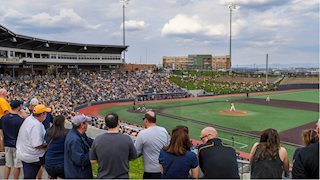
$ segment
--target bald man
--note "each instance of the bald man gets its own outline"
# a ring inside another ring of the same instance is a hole
[[[155,112],[151,111],[147,111],[142,119],[146,127],[147,128],[141,131],[140,131],[135,142],[135,146],[137,151],[137,154],[143,156],[144,166],[144,170],[143,179],[161,179],[161,176],[159,160],[160,151],[163,147],[168,145],[169,143],[169,136],[165,128],[156,125],[156,116]]]
[[[218,139],[218,134],[214,127],[207,127],[202,130],[200,134],[200,138],[203,144],[199,146],[198,152],[199,160],[199,165],[201,169],[204,174],[204,178],[215,179],[240,179],[239,175],[237,161],[236,151],[232,147],[224,145],[219,137]]]

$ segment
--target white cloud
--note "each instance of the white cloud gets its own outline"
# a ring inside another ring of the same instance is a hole
[[[3,16],[3,19],[11,23],[15,23],[15,24],[25,28],[29,28],[34,27],[42,29],[46,29],[51,28],[58,30],[59,29],[63,29],[65,30],[75,28],[84,28],[96,30],[102,26],[101,24],[92,24],[87,21],[84,19],[72,9],[70,8],[61,8],[55,15],[51,15],[54,13],[42,12],[38,13],[28,16],[25,14],[16,10],[10,9],[6,10],[6,11]]]
[[[285,19],[267,19],[262,21],[261,20],[260,25],[269,27],[282,26],[289,25],[291,22],[289,20]]]
[[[292,6],[290,6],[293,11],[297,11],[306,10],[312,8],[319,8],[319,1],[317,0],[295,0],[293,1],[292,2]]]
[[[271,11],[267,11],[255,17],[255,23],[261,26],[266,27],[271,27],[269,28],[276,27],[280,27],[287,26],[291,24],[292,24],[292,22],[289,17],[281,17],[284,15],[280,13],[280,15],[277,11],[273,10],[269,10]]]
[[[68,24],[71,25],[75,25],[79,26],[83,23],[86,22],[76,13],[75,13],[73,9],[61,9],[57,15],[51,15],[45,12],[33,15],[32,17],[31,15],[31,19],[26,19],[25,22],[28,23],[35,24],[42,27],[48,27],[59,26]]]
[[[140,30],[146,28],[146,26],[147,26],[145,22],[144,21],[128,20],[130,21],[125,21],[125,26],[126,30],[133,31]],[[120,28],[123,28],[123,24],[122,22]]]
[[[221,36],[226,35],[227,32],[225,26],[222,24],[215,25],[209,24],[210,23],[204,21],[198,16],[190,16],[183,14],[178,14],[173,18],[168,21],[163,27],[161,31],[162,36],[173,35],[195,35],[216,36]]]

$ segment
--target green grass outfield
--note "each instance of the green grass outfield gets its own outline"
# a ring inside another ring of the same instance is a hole
[[[315,112],[283,108],[279,108],[267,106],[249,104],[245,104],[236,102],[235,105],[237,109],[250,112],[247,116],[229,116],[218,114],[217,111],[230,108],[230,103],[225,101],[227,100],[243,98],[245,97],[233,97],[207,98],[180,101],[158,102],[153,102],[145,104],[147,108],[164,108],[163,112],[169,114],[227,127],[245,131],[260,131],[271,127],[277,129],[279,132],[299,126],[319,119],[319,113]],[[281,92],[271,95],[271,99],[276,99],[291,100],[311,102],[318,102],[319,97],[318,90],[303,90],[305,91],[289,92]],[[199,133],[205,126],[189,122],[185,122],[159,115],[157,124],[166,128],[169,133],[176,125],[184,125],[189,127],[189,133],[192,138],[199,140]],[[259,139],[250,137],[236,135],[229,132],[218,130],[219,135],[225,143],[232,145],[231,139],[234,138],[234,147],[239,150],[249,152],[253,144]],[[119,116],[121,120],[127,121],[138,124],[143,125],[142,119],[143,115],[142,113],[131,113],[126,110],[132,108],[132,105],[124,105],[122,106],[109,107],[98,111],[102,115],[111,112],[116,112]],[[130,177],[141,178],[143,170],[139,169],[142,163],[141,159],[130,164]],[[285,145],[291,160],[295,147]],[[265,98],[267,95],[250,95],[250,97]]]
[[[270,97],[271,99],[284,100],[298,101],[315,103],[319,103],[319,90],[315,90],[301,90],[293,92],[280,93],[276,94],[270,94]],[[267,94],[263,94],[265,95],[253,95],[252,97],[260,98],[264,98],[264,100],[267,96]]]

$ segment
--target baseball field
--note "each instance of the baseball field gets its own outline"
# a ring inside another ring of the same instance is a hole
[[[287,150],[291,160],[294,151],[298,146],[302,146],[301,137],[301,130],[309,128],[315,128],[315,124],[319,119],[319,90],[290,90],[288,91],[282,91],[258,93],[250,93],[248,98],[245,94],[238,94],[209,97],[186,99],[168,100],[141,102],[137,103],[133,109],[133,102],[106,104],[83,108],[80,112],[87,114],[104,116],[106,113],[113,112],[118,113],[121,120],[143,125],[142,119],[144,112],[137,110],[142,108],[151,109],[157,112],[157,121],[158,125],[165,127],[169,133],[176,125],[184,125],[189,127],[190,135],[193,139],[199,140],[200,130],[207,126],[213,126],[218,130],[219,136],[226,143],[234,146],[237,150],[249,152],[252,146],[259,138],[261,131],[267,128],[273,128],[278,130],[280,134],[282,144]],[[230,112],[230,102],[234,103],[236,111]],[[266,101],[266,96],[270,96],[270,102]]]

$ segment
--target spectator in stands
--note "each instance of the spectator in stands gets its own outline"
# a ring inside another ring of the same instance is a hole
[[[50,111],[47,115],[46,119],[44,120],[42,124],[43,124],[46,130],[50,127],[51,123],[53,123],[53,116]]]
[[[65,178],[64,171],[64,145],[66,137],[68,130],[64,127],[65,121],[65,117],[61,115],[59,115],[55,117],[53,121],[53,125],[48,129],[46,135],[45,134],[45,139],[48,145],[47,151],[45,157],[45,168],[47,172],[50,177],[55,179],[60,178],[64,179]]]
[[[202,130],[200,134],[200,138],[204,144],[201,144],[198,149],[199,166],[204,174],[204,178],[217,179],[215,178],[222,179],[240,179],[238,169],[236,152],[231,146],[227,146],[222,143],[221,139],[218,138],[218,134],[216,130],[212,127],[207,127]]]
[[[69,132],[65,140],[64,164],[65,178],[80,179],[92,179],[93,177],[91,164],[89,158],[89,151],[92,144],[93,140],[86,135],[86,133],[88,126],[88,122],[91,122],[91,118],[84,115],[77,115],[73,117],[72,116],[71,120],[73,127]]]
[[[118,178],[123,179],[129,179],[129,161],[137,158],[137,154],[132,139],[127,135],[120,133],[119,130],[120,124],[118,119],[118,115],[114,113],[106,115],[105,119],[105,123],[108,129],[106,133],[96,137],[93,143],[92,148],[90,152],[90,158],[92,163],[98,163],[99,169],[97,179],[114,179]]]
[[[309,146],[311,144],[319,142],[319,137],[316,131],[317,130],[309,129],[308,130],[304,130],[302,133],[302,139],[305,146]],[[293,162],[294,162],[298,154],[303,148],[301,147],[302,148],[297,148],[295,152],[294,153],[293,158]]]
[[[37,98],[33,98],[29,101],[28,106],[27,110],[26,108],[26,113],[30,115],[31,114],[32,114],[34,107],[40,103],[38,99]],[[46,131],[50,126],[50,122],[52,122],[53,118],[52,114],[50,113],[52,112],[48,112],[46,116],[46,119],[41,123],[45,126],[44,127]],[[37,179],[42,179],[43,171],[43,166],[41,166],[39,170],[37,175]]]
[[[10,175],[11,168],[14,168],[13,175],[14,179],[19,179],[20,171],[22,164],[21,160],[17,158],[16,153],[16,144],[19,131],[20,128],[24,120],[24,119],[19,116],[19,112],[22,108],[23,102],[18,100],[12,100],[10,104],[12,111],[1,118],[0,123],[0,128],[3,132],[4,136],[5,158],[6,162],[4,170],[4,179],[8,179]]]
[[[299,149],[297,153],[295,152],[293,165],[292,172],[292,178],[295,179],[319,179],[319,135],[317,132],[319,129],[319,123],[318,121],[316,131],[312,130],[310,130],[304,131],[303,136],[304,141],[307,146],[303,148]],[[311,144],[307,144],[308,141]],[[317,136],[315,134],[316,132]]]
[[[143,178],[146,179],[160,179],[161,177],[160,167],[159,160],[160,151],[163,147],[168,145],[169,143],[169,136],[165,128],[156,125],[156,116],[155,112],[151,111],[147,111],[143,119],[144,124],[147,128],[141,131],[140,131],[135,142],[135,146],[137,150],[137,154],[143,156],[144,166],[144,171]]]
[[[50,123],[53,123],[53,116],[50,111],[49,114],[48,112],[46,118],[42,123],[44,126],[46,130],[50,127]],[[35,106],[39,104],[39,100],[36,98],[32,98],[29,103],[28,109],[29,111],[29,115],[30,113],[31,112],[32,112]]]
[[[289,168],[289,164],[288,155],[286,149],[280,146],[280,138],[278,132],[274,129],[270,128],[263,131],[261,136],[260,141],[254,144],[250,153],[251,171],[251,178],[272,178],[281,179],[284,172],[288,172]]]
[[[8,93],[6,89],[2,88],[0,90],[0,118],[1,118],[6,114],[12,111],[12,109],[11,109],[10,105],[6,99],[6,98],[8,95]],[[3,133],[1,129],[0,132],[0,151],[3,151],[4,149],[3,145],[2,147],[3,141]]]
[[[193,178],[197,179],[199,175],[199,171],[197,155],[191,151],[192,144],[188,135],[188,127],[184,126],[176,126],[172,131],[170,143],[168,146],[166,146],[160,151],[159,162],[161,164],[162,174],[162,178],[169,179],[187,179],[189,175],[189,171],[191,170]]]
[[[37,98],[32,98],[27,106],[29,108],[26,109],[28,114],[30,115],[33,111],[34,107],[39,104],[39,102]]]
[[[17,142],[17,158],[21,159],[23,164],[24,179],[35,179],[38,172],[40,168],[44,163],[44,157],[45,151],[47,146],[44,141],[45,131],[44,127],[42,124],[46,117],[47,112],[51,112],[51,109],[42,104],[36,106],[33,110],[33,114],[26,119],[24,121],[19,131]]]
[[[6,99],[6,98],[8,95],[9,94],[6,89],[2,88],[0,90],[0,118],[1,118],[6,114],[12,111],[11,107],[10,106],[10,105]]]

